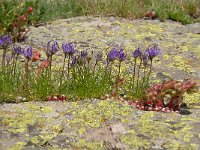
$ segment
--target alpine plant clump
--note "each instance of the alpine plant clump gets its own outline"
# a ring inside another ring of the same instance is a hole
[[[152,70],[153,60],[153,58],[157,56],[160,52],[158,46],[156,45],[151,46],[153,47],[149,47],[144,51],[146,52],[142,52],[140,48],[138,48],[132,53],[134,61],[133,67],[132,78],[130,82],[130,88],[132,89],[130,94],[134,97],[139,99],[141,98],[143,94],[145,89],[149,86],[149,82]]]
[[[12,39],[10,35],[3,35],[5,36],[1,36],[0,39],[0,48],[3,49],[2,62],[2,69],[5,67],[6,55],[8,47],[8,46],[12,44]]]
[[[48,42],[44,49],[46,55],[46,59],[41,61],[40,59],[42,54],[37,50],[35,50],[30,46],[23,47],[15,44],[10,48],[12,44],[12,39],[10,35],[5,35],[0,37],[0,49],[3,49],[2,62],[0,72],[0,95],[4,100],[11,96],[12,99],[20,99],[18,97],[24,100],[35,99],[54,101],[77,100],[89,98],[97,98],[106,99],[106,97],[113,97],[124,101],[125,95],[128,102],[128,104],[135,107],[140,110],[164,112],[179,111],[183,98],[183,93],[193,93],[197,91],[199,85],[197,82],[190,80],[179,81],[173,80],[165,81],[159,84],[150,85],[151,74],[153,66],[154,58],[160,54],[160,50],[157,45],[153,45],[144,50],[138,48],[133,51],[131,57],[132,61],[130,67],[128,65],[130,64],[124,47],[116,45],[104,56],[102,51],[76,50],[76,45],[72,42],[63,42],[61,47],[58,43],[59,42],[52,40]],[[61,59],[62,65],[54,66],[54,55],[60,51],[64,58]],[[23,58],[23,61],[19,61],[19,58]],[[33,65],[37,63],[37,67]],[[127,66],[130,69],[127,71]]]
[[[164,81],[163,83],[159,84],[152,85],[151,87],[145,90],[145,93],[141,100],[136,102],[130,102],[129,104],[134,106],[139,109],[142,110],[158,111],[167,112],[174,111],[179,112],[181,104],[182,104],[183,98],[184,93],[193,93],[197,91],[198,90],[198,86],[197,82],[191,80],[179,81],[174,80],[170,80],[168,81]]]

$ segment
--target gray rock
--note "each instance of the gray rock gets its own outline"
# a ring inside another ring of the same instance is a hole
[[[124,124],[119,123],[117,124],[113,124],[111,127],[113,133],[116,134],[116,133],[125,134],[126,132],[126,128],[122,125]]]

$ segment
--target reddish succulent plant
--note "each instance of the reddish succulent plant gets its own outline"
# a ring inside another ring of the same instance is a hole
[[[151,10],[152,11],[148,11],[145,13],[145,17],[149,19],[155,19],[156,18],[156,14],[155,11]]]
[[[64,95],[55,95],[53,96],[54,95],[50,96],[46,99],[49,101],[63,101],[67,100],[67,97]]]
[[[172,80],[168,80],[170,81],[164,81],[164,82],[160,84],[156,84],[152,86],[148,89],[146,90],[144,95],[142,99],[138,102],[131,102],[128,104],[136,106],[136,108],[143,110],[163,111],[164,112],[175,111],[179,111],[183,98],[183,94],[186,92],[187,93],[193,93],[197,91],[199,85],[197,82],[190,80],[186,80],[182,82],[180,81]]]
[[[39,69],[43,69],[48,67],[49,65],[49,61],[45,60],[47,61],[44,61],[40,64]]]
[[[39,51],[35,50],[33,52],[32,61],[35,62],[39,60],[41,56],[41,53]]]
[[[32,13],[33,9],[31,6],[29,6],[26,11],[28,14]]]
[[[26,15],[22,15],[20,16],[19,17],[19,21],[26,21],[27,20],[27,16]]]

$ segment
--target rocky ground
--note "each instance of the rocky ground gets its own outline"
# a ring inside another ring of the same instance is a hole
[[[188,105],[189,109],[182,109],[180,114],[174,113],[164,113],[139,111],[114,99],[100,100],[96,99],[73,102],[30,102],[15,104],[0,104],[0,149],[92,149],[153,149],[157,150],[162,149],[175,149],[196,150],[200,149],[200,92],[192,95],[185,95],[184,100]],[[98,51],[104,51],[111,45],[119,44],[125,46],[125,51],[129,54],[139,46],[143,49],[155,43],[159,45],[162,54],[154,60],[153,77],[155,82],[159,82],[166,78],[174,78],[179,80],[183,79],[190,78],[200,81],[200,23],[197,23],[185,26],[179,23],[170,21],[160,22],[157,20],[128,20],[120,18],[110,17],[106,18],[84,17],[78,17],[71,19],[59,20],[37,27],[30,27],[30,31],[24,44],[29,45],[33,45],[34,49],[40,50],[52,39],[57,40],[60,45],[64,41],[74,41],[77,49],[83,50],[84,49]],[[56,62],[60,61],[61,52],[56,54]],[[41,61],[45,59],[44,55],[41,59]]]

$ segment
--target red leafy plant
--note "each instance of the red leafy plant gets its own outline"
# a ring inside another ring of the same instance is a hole
[[[67,99],[68,98],[64,95],[54,95],[47,97],[47,100],[50,101],[66,101]]]
[[[41,55],[41,53],[39,51],[35,50],[33,50],[32,62],[36,62],[40,59]]]
[[[16,14],[14,19],[12,23],[12,30],[15,43],[17,41],[19,42],[24,40],[26,35],[29,30],[26,26],[30,20],[29,19],[29,15],[32,13],[33,9],[30,5],[23,14],[19,15],[18,13]]]
[[[152,11],[148,11],[145,13],[145,17],[148,19],[155,19],[156,18],[156,14],[155,11],[151,10]]]
[[[153,85],[145,91],[145,93],[143,97],[140,101],[132,102],[129,103],[129,104],[134,106],[138,109],[143,110],[169,112],[176,111],[174,112],[179,112],[181,103],[182,103],[184,93],[193,93],[197,91],[199,86],[200,85],[196,82],[191,80],[178,81],[174,80],[168,80],[170,81],[165,81],[160,84],[157,84]]]

